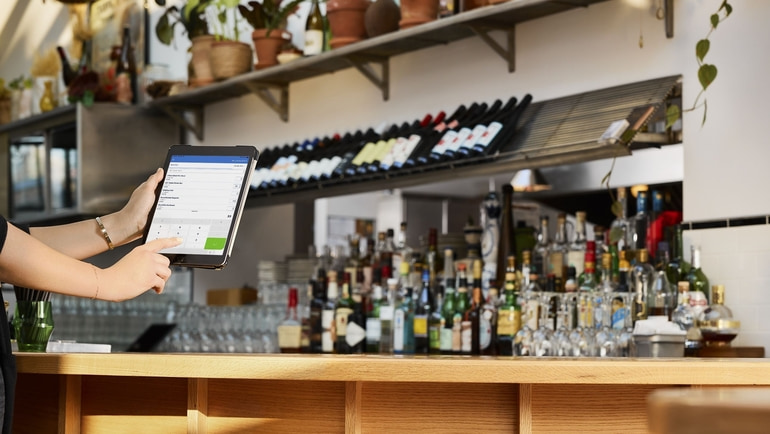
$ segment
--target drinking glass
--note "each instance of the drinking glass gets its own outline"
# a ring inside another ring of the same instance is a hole
[[[27,301],[21,300],[17,302],[13,321],[12,321],[19,351],[28,352],[45,352],[50,337],[54,327],[53,315],[50,301]]]

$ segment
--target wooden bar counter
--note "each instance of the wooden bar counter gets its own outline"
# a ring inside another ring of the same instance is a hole
[[[770,385],[770,363],[764,359],[552,359],[495,357],[410,357],[363,355],[140,354],[134,353],[96,354],[48,354],[16,353],[19,373],[14,420],[14,433],[195,433],[312,432],[382,433],[405,432],[462,432],[553,433],[604,432],[647,433],[647,395],[660,387],[681,387]]]

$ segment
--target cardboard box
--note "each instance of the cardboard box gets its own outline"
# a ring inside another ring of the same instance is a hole
[[[257,300],[257,290],[253,288],[244,287],[242,288],[212,289],[207,292],[207,305],[220,306],[235,306],[251,304],[256,304]]]

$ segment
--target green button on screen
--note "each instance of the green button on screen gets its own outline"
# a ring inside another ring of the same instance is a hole
[[[208,250],[221,250],[225,247],[226,239],[227,238],[207,238],[205,243],[204,248]]]

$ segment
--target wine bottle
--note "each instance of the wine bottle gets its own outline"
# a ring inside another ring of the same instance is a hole
[[[428,319],[434,305],[433,296],[430,289],[430,274],[428,269],[424,269],[422,276],[422,286],[418,297],[417,297],[414,315],[414,332],[415,354],[427,354],[429,345],[428,326]]]
[[[448,146],[443,156],[443,160],[451,160],[457,158],[461,147],[472,137],[473,132],[476,127],[489,118],[497,115],[502,106],[502,100],[498,99],[484,111],[480,111],[476,118],[467,120],[457,132],[456,136]],[[486,103],[482,105],[486,108]]]
[[[305,43],[303,53],[306,56],[311,56],[321,54],[324,46],[324,20],[317,0],[312,0],[308,15],[306,20],[305,31]]]
[[[519,120],[523,113],[529,106],[532,100],[531,94],[526,94],[511,113],[498,121],[502,123],[500,131],[489,135],[479,142],[481,146],[480,153],[486,155],[492,155],[498,152],[507,152],[512,150],[513,142],[513,138],[518,129]]]
[[[486,110],[486,103],[480,104],[474,102],[463,116],[451,121],[447,124],[447,128],[443,133],[439,139],[433,146],[431,150],[425,159],[420,161],[424,164],[430,164],[442,160],[444,154],[450,145],[458,135],[458,128],[463,124],[469,120],[475,119],[479,114]]]
[[[73,69],[62,46],[57,46],[57,51],[59,55],[61,63],[62,71],[62,75],[63,83],[68,87],[72,80],[77,76],[77,72]]]
[[[429,163],[429,156],[435,145],[441,138],[446,130],[453,128],[459,124],[459,120],[463,118],[471,109],[464,105],[460,105],[456,110],[449,118],[436,123],[425,139],[415,151],[413,156],[410,156],[411,163],[410,166],[415,166]]]
[[[504,289],[505,285],[507,258],[510,256],[518,256],[513,214],[513,187],[509,184],[505,184],[502,188],[502,204],[500,226],[500,234],[498,243],[496,263],[496,275],[495,287]]]
[[[130,36],[130,29],[127,25],[123,30],[123,38],[120,55],[116,69],[116,102],[124,104],[133,104],[137,102],[137,83],[136,70]]]
[[[494,113],[491,109],[486,117],[473,128],[463,144],[462,143],[457,152],[457,158],[463,158],[474,154],[473,148],[488,129],[490,123],[494,121],[496,118],[505,116],[516,108],[517,99],[515,96],[510,98],[504,106],[495,112]]]

